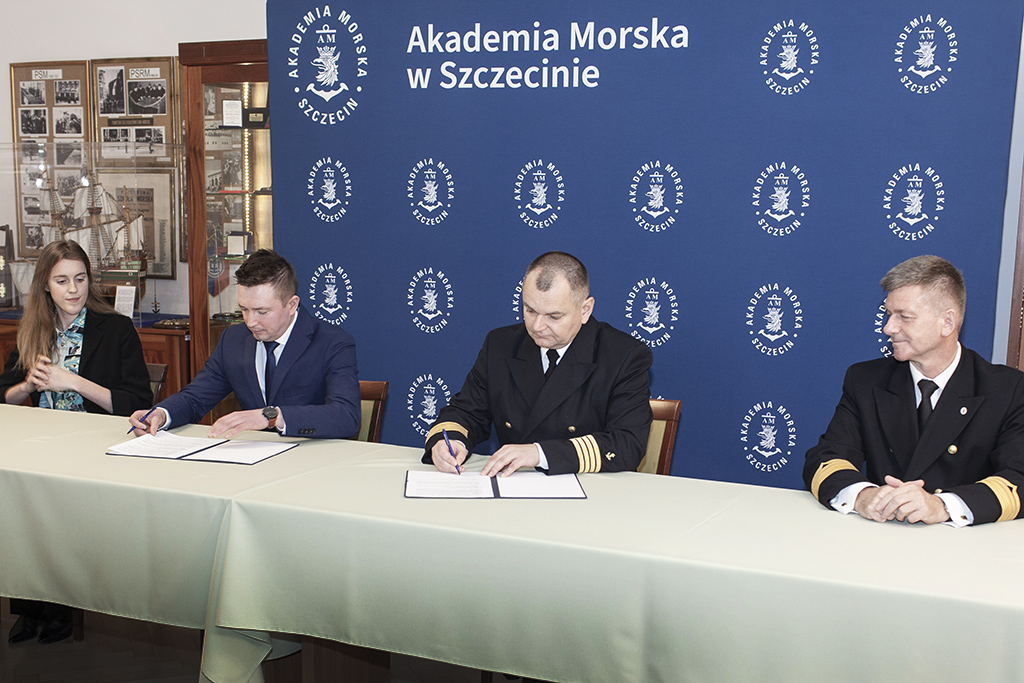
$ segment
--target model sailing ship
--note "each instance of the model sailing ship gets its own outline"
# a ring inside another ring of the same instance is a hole
[[[63,239],[74,240],[80,244],[89,256],[95,278],[105,296],[113,297],[117,285],[138,284],[137,298],[141,299],[145,292],[145,281],[149,256],[144,234],[142,213],[132,208],[127,187],[121,193],[125,201],[120,202],[97,181],[94,173],[90,172],[82,177],[74,193],[71,203],[67,205],[45,172],[39,180],[41,213],[50,218],[42,226],[45,243]]]

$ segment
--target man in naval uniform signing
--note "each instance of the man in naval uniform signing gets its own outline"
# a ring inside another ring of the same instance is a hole
[[[594,299],[590,296],[588,274],[582,263],[570,254],[554,251],[541,255],[528,266],[523,285],[523,323],[491,330],[460,392],[442,409],[427,435],[423,463],[433,463],[439,471],[456,472],[477,443],[488,440],[493,423],[501,446],[484,464],[483,475],[508,475],[520,468],[537,468],[549,474],[577,472],[635,471],[644,456],[652,417],[649,401],[649,370],[654,356],[645,344],[592,317]],[[447,431],[454,457],[445,441]]]
[[[964,318],[966,295],[962,274],[949,262],[934,256],[918,256],[896,266],[881,280],[888,320],[884,328],[892,343],[894,356],[851,365],[845,377],[842,396],[831,423],[817,445],[808,451],[803,475],[810,492],[825,506],[880,522],[893,520],[958,526],[1016,519],[1021,516],[1020,486],[1024,483],[1024,373],[1001,365],[992,365],[957,341]]]

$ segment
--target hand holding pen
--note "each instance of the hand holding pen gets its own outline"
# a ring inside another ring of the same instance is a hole
[[[442,430],[443,436],[449,452],[455,462],[455,468],[457,474],[461,475],[461,471],[458,462],[457,458],[446,430]]]

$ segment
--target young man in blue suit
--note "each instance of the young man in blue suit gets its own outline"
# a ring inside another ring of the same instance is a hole
[[[253,253],[237,271],[238,301],[246,325],[227,328],[206,364],[190,384],[161,403],[143,423],[147,411],[137,411],[129,418],[136,436],[181,424],[197,422],[232,391],[243,409],[218,418],[207,434],[212,437],[231,437],[245,430],[275,429],[283,435],[322,438],[348,438],[358,433],[361,414],[354,339],[342,329],[316,320],[300,306],[295,268],[276,252],[264,249]]]
[[[888,293],[885,304],[889,319],[884,328],[892,343],[894,356],[855,364],[846,372],[841,399],[831,422],[817,445],[807,452],[803,475],[808,488],[823,505],[846,513],[853,512],[877,522],[896,521],[951,524],[957,526],[1015,519],[1024,515],[1019,494],[1024,483],[1024,373],[1001,365],[993,365],[959,343],[958,337],[964,317],[966,294],[962,275],[951,263],[936,256],[918,256],[895,266],[880,283]]]

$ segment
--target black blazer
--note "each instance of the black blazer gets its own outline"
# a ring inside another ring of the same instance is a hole
[[[450,437],[464,442],[471,453],[475,445],[489,438],[492,422],[501,444],[540,443],[548,460],[550,473],[636,470],[644,456],[652,417],[650,406],[649,371],[654,355],[645,344],[616,329],[591,317],[579,332],[546,383],[542,372],[540,350],[521,324],[491,330],[460,392],[442,409],[427,438],[424,463],[431,463],[430,450],[446,428]]]
[[[881,485],[888,474],[904,481],[922,479],[930,492],[940,489],[958,494],[973,512],[977,523],[1022,517],[1020,488],[1024,483],[1024,373],[1010,367],[990,364],[973,351],[963,347],[960,363],[943,391],[922,435],[918,434],[914,388],[908,363],[886,358],[855,364],[847,370],[841,399],[830,424],[817,445],[807,452],[803,474],[806,485],[824,506],[841,490],[854,482],[867,481]]]
[[[119,314],[105,314],[88,310],[83,331],[83,346],[79,369],[79,375],[111,390],[113,414],[127,416],[137,410],[150,408],[154,400],[139,338],[131,319]],[[12,386],[25,380],[27,373],[16,366],[19,356],[16,348],[10,355],[0,379],[0,397]],[[88,412],[106,414],[106,410],[84,398],[84,406]],[[37,391],[29,395],[33,405],[38,406],[40,397]]]

